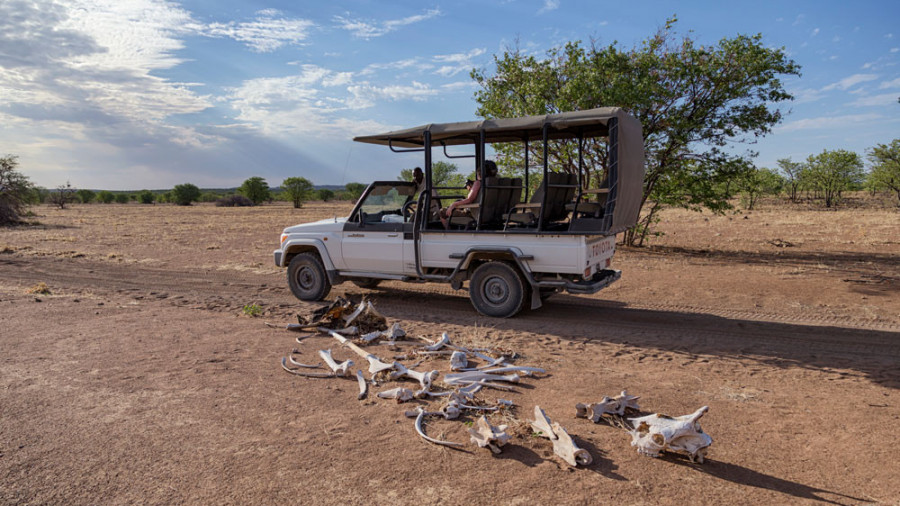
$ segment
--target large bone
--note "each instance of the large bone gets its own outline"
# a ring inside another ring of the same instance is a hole
[[[396,342],[396,338],[403,337],[407,334],[400,327],[399,323],[394,323],[390,329],[383,331],[375,331],[360,337],[360,339],[367,343],[379,338],[386,338],[391,343]]]
[[[452,385],[484,381],[503,381],[513,383],[517,383],[520,381],[520,377],[516,374],[512,374],[503,376],[486,373],[482,371],[473,371],[469,372],[464,372],[449,374],[445,375],[443,380],[445,384]]]
[[[708,406],[704,406],[693,413],[677,417],[671,417],[657,413],[641,417],[629,419],[634,428],[628,432],[632,435],[632,446],[636,447],[639,454],[657,458],[662,450],[667,450],[686,453],[692,462],[703,463],[708,448],[712,443],[712,438],[703,432],[698,421],[708,410]]]
[[[444,331],[441,339],[430,345],[423,347],[427,351],[437,351],[450,343],[449,335]]]
[[[395,380],[405,376],[417,380],[425,391],[429,390],[434,379],[436,379],[439,373],[436,369],[428,372],[421,372],[410,369],[407,368],[398,362],[393,363],[394,372],[390,373],[390,379]]]
[[[320,368],[320,365],[316,364],[312,365],[301,363],[294,360],[292,355],[288,357],[289,362],[296,367],[316,369]],[[297,352],[296,350],[292,350],[292,354]]]
[[[552,423],[548,416],[539,406],[535,406],[534,412],[535,416],[535,420],[531,422],[532,428],[542,436],[551,440],[555,453],[559,456],[568,464],[574,467],[578,465],[588,465],[592,462],[592,458],[589,452],[576,446],[570,435],[557,423]]]
[[[641,397],[628,395],[627,390],[622,390],[620,394],[614,398],[617,401],[618,405],[616,414],[622,416],[627,410],[640,411],[640,408],[636,401]]]
[[[383,362],[374,355],[367,352],[340,334],[329,329],[320,327],[318,330],[331,335],[341,343],[348,347],[360,356],[366,359],[369,364],[369,371],[372,376],[382,371],[394,368],[393,364],[388,364]]]
[[[354,365],[353,360],[347,360],[338,364],[332,356],[330,348],[329,350],[319,350],[319,354],[336,375],[342,377],[347,375],[350,367]]]
[[[376,394],[378,398],[389,399],[395,399],[399,403],[405,402],[413,399],[414,397],[413,391],[409,389],[401,387],[395,388],[380,392]]]
[[[502,451],[500,447],[504,445],[509,441],[510,437],[506,432],[507,425],[493,426],[488,422],[486,417],[483,415],[478,418],[473,428],[468,429],[472,441],[482,448],[488,447],[493,453],[498,454]]]
[[[359,386],[360,391],[358,395],[358,399],[361,400],[366,397],[367,393],[368,384],[364,378],[361,370],[357,370],[357,374],[356,374]]]
[[[435,444],[456,448],[460,448],[464,446],[459,443],[444,441],[432,438],[426,435],[422,426],[422,421],[425,415],[425,411],[420,407],[416,409],[419,412],[415,422],[415,428],[418,434],[425,440]]]
[[[640,408],[636,401],[640,397],[628,395],[625,389],[619,395],[614,398],[606,396],[599,402],[590,404],[580,403],[576,404],[576,417],[589,418],[595,423],[599,423],[604,414],[623,416],[626,411],[639,411]]]

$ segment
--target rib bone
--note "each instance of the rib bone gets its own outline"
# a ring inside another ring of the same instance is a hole
[[[334,360],[331,354],[331,349],[327,350],[319,350],[319,354],[326,363],[334,372],[338,376],[342,377],[347,375],[350,367],[354,364],[352,360],[349,360],[339,363]]]
[[[508,442],[511,437],[506,433],[507,425],[493,426],[488,422],[486,417],[483,414],[476,422],[474,427],[468,430],[471,436],[471,441],[475,443],[482,448],[488,447],[493,453],[498,454],[502,451],[500,448]]]
[[[557,423],[552,423],[547,414],[538,406],[534,406],[535,420],[531,422],[532,428],[542,436],[550,439],[553,444],[554,452],[559,456],[568,464],[573,467],[579,465],[588,465],[592,462],[592,458],[589,452],[576,446],[570,435]]]
[[[415,428],[418,434],[425,440],[435,444],[446,446],[454,448],[461,448],[463,445],[459,443],[444,441],[432,438],[426,435],[422,427],[422,421],[425,415],[425,411],[421,407],[417,408],[419,413],[416,419],[415,424]]]
[[[287,365],[287,357],[283,357],[281,363],[284,370],[292,374],[305,377],[318,378],[332,378],[336,377],[335,373],[317,372],[307,372],[301,371],[294,369],[290,369]]]

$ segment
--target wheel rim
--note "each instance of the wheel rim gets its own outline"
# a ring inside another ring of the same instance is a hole
[[[298,270],[296,277],[298,285],[301,289],[306,290],[311,290],[315,285],[315,275],[313,271],[310,267],[303,267]]]
[[[509,286],[505,280],[499,277],[491,277],[485,281],[484,286],[483,293],[485,301],[494,305],[499,305],[505,302],[509,296]]]

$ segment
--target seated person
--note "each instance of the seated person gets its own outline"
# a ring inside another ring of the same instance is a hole
[[[470,204],[475,203],[478,199],[481,186],[481,171],[476,171],[476,180],[473,182],[466,198],[455,202],[440,212],[440,219],[445,229],[449,229],[449,220],[453,213],[454,209],[461,205]],[[486,177],[494,177],[497,173],[497,168],[496,163],[490,160],[485,160],[483,169]]]
[[[425,190],[425,183],[423,170],[419,167],[415,167],[413,170],[413,181],[416,185],[414,200],[418,200],[419,195]],[[440,214],[440,202],[438,198],[438,194],[436,190],[432,189],[431,196],[431,211],[429,214],[429,221],[433,221],[437,220]]]

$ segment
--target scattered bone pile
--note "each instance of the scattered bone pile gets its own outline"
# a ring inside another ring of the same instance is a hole
[[[305,364],[294,359],[297,349],[280,361],[284,370],[295,375],[312,378],[355,378],[359,386],[358,400],[367,399],[369,387],[383,387],[388,383],[404,381],[406,386],[394,386],[377,391],[375,397],[402,403],[417,399],[436,402],[438,409],[430,410],[421,406],[405,412],[406,417],[415,418],[414,429],[427,442],[452,448],[464,448],[464,443],[440,440],[427,435],[424,428],[425,419],[433,416],[455,421],[465,414],[478,417],[468,430],[471,443],[499,454],[509,441],[508,424],[493,425],[486,416],[496,414],[513,421],[514,402],[498,398],[491,403],[475,395],[490,390],[513,392],[522,378],[546,373],[542,368],[514,365],[516,354],[507,350],[465,347],[454,344],[446,331],[438,341],[400,341],[407,336],[398,323],[388,326],[385,318],[364,298],[358,305],[340,297],[334,303],[318,310],[308,319],[298,316],[300,323],[287,325],[288,330],[310,330],[329,335],[367,362],[368,380],[360,368],[353,372],[354,360],[336,361],[331,349],[319,350],[318,354],[328,369],[323,369],[320,364]],[[622,427],[632,436],[632,443],[642,455],[658,457],[662,451],[685,452],[692,461],[702,462],[712,439],[700,429],[699,419],[709,409],[705,406],[689,416],[673,417],[657,414],[625,419],[625,413],[639,413],[638,398],[622,391],[620,395],[593,403],[576,405],[576,417],[587,418],[596,423],[603,421]],[[535,435],[552,442],[554,453],[571,466],[587,466],[593,461],[590,453],[578,447],[565,429],[557,422],[552,422],[542,408],[534,406],[534,420],[529,421]],[[384,343],[393,351],[400,345],[414,345],[412,349],[385,360],[362,347]],[[416,369],[424,359],[446,357],[451,372],[443,375],[437,370],[421,371]],[[421,360],[411,365],[404,365],[399,360]],[[300,342],[310,335],[296,338]]]

